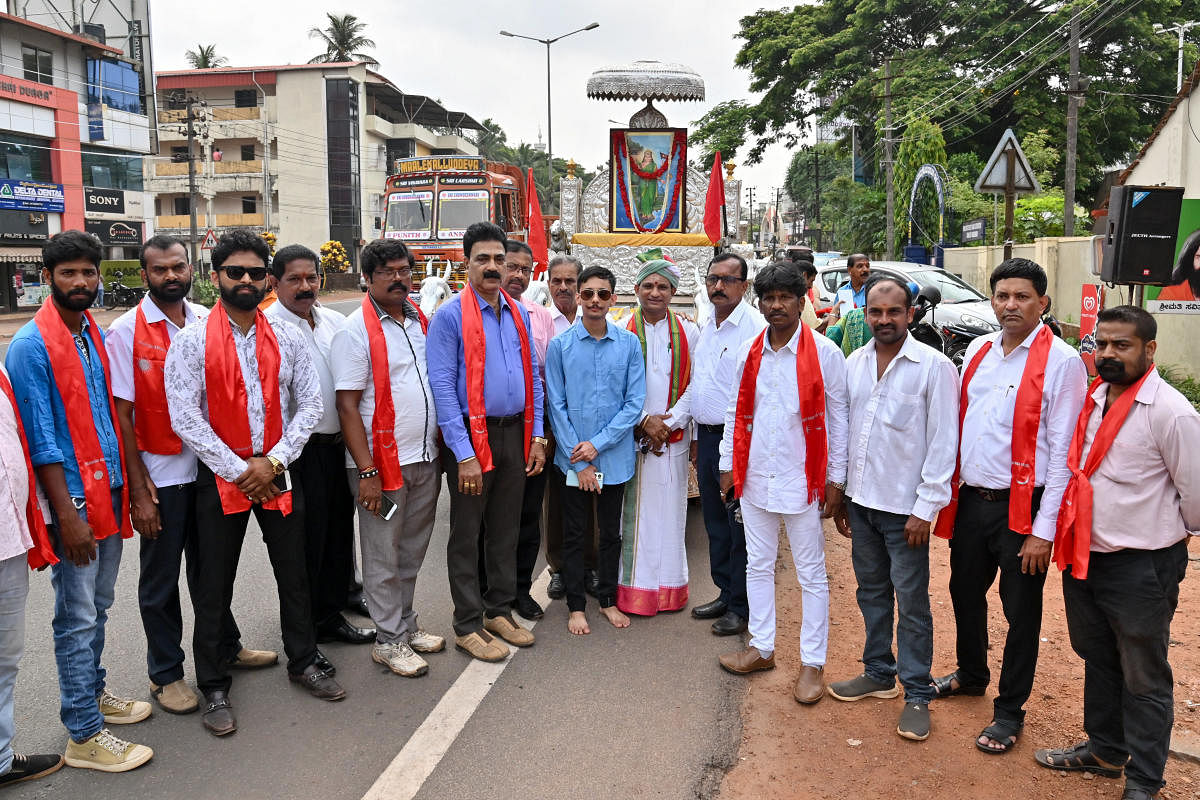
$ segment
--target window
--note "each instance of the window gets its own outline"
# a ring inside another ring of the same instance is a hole
[[[234,97],[235,107],[240,108],[254,108],[258,106],[259,95],[257,90],[253,89],[239,89],[234,91]]]
[[[84,186],[139,191],[143,189],[143,164],[141,156],[126,155],[104,150],[90,148],[85,146],[81,153]]]
[[[330,238],[341,241],[354,263],[356,263],[356,241],[361,238],[361,189],[359,139],[359,86],[354,80],[338,78],[326,80],[326,120],[327,168]]]
[[[245,196],[241,198],[242,206],[242,214],[257,214],[257,199],[253,196]]]
[[[188,161],[188,146],[171,146],[171,153],[172,161],[178,163],[184,163]]]
[[[174,211],[175,215],[190,215],[190,198],[187,196],[174,197]]]
[[[49,182],[53,180],[50,160],[51,152],[48,141],[32,138],[9,132],[5,132],[0,144],[0,177],[5,178]]]
[[[45,84],[53,84],[52,72],[53,68],[53,56],[50,52],[28,45],[22,45],[22,56],[25,79]]]
[[[256,159],[255,152],[256,148],[254,144],[244,144],[240,146],[241,154],[241,161],[252,161]]]
[[[133,66],[124,62],[107,59],[88,59],[87,64],[88,75],[87,98],[89,103],[100,103],[114,109],[137,114],[145,114],[141,76]]]

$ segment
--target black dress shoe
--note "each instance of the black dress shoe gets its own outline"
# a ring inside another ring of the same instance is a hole
[[[692,608],[691,614],[693,618],[700,619],[715,619],[725,614],[727,610],[727,604],[723,601],[719,599]]]
[[[714,622],[711,627],[714,635],[723,636],[735,635],[744,632],[747,628],[747,620],[734,612],[728,611]]]
[[[519,596],[513,604],[513,609],[522,617],[530,621],[542,619],[544,615],[544,610],[528,593]]]
[[[360,595],[356,601],[346,606],[346,610],[350,611],[354,613],[369,619],[371,618],[370,612],[364,597]]]
[[[346,692],[334,678],[323,671],[315,663],[310,665],[301,674],[289,673],[289,680],[302,686],[314,697],[331,701],[338,701],[345,698]]]
[[[336,667],[329,660],[323,652],[318,649],[314,663],[316,666],[328,675],[332,676],[336,674]]]
[[[551,572],[547,590],[548,597],[552,599],[561,599],[565,597],[565,586],[561,572]]]
[[[975,696],[983,696],[986,691],[986,685],[980,686],[969,686],[964,683],[957,670],[949,674],[938,678],[934,678],[932,684],[937,698],[944,698],[956,695]],[[952,687],[952,682],[958,681],[959,685],[956,689]]]
[[[333,623],[322,625],[317,631],[317,641],[321,643],[337,641],[353,644],[360,644],[373,643],[376,638],[376,628],[358,627],[351,624],[339,614]]]
[[[585,592],[593,597],[598,597],[599,581],[597,570],[586,570]]]
[[[202,712],[202,723],[209,732],[216,736],[224,736],[235,732],[237,728],[236,720],[226,691],[215,690],[204,695],[205,702],[201,708]]]

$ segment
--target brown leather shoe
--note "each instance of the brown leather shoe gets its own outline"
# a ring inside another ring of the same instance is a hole
[[[775,667],[773,652],[768,658],[763,658],[757,648],[748,645],[744,650],[725,654],[719,657],[720,664],[725,670],[734,674],[744,675],[759,671],[769,670]]]
[[[826,692],[823,682],[823,667],[806,666],[802,667],[800,675],[795,685],[793,694],[796,701],[803,704],[816,704]]]
[[[456,648],[477,659],[488,662],[496,662],[503,661],[510,654],[507,646],[497,640],[486,631],[482,630],[465,635],[455,637],[455,644]]]
[[[226,665],[231,669],[259,669],[275,665],[278,661],[278,655],[275,651],[263,650],[255,650],[243,647]]]
[[[527,647],[533,645],[535,641],[533,633],[522,626],[516,624],[509,614],[494,617],[485,617],[484,628],[489,632],[499,636],[507,642],[518,647]]]

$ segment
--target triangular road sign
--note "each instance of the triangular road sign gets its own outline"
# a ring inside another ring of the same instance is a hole
[[[214,248],[217,244],[217,238],[213,229],[208,229],[201,244],[201,249],[209,250]]]
[[[1022,150],[1013,130],[1009,128],[1004,133],[974,186],[975,192],[1004,193],[1011,189],[1018,194],[1040,193],[1042,189],[1028,160]],[[1010,150],[1013,154],[1013,170],[1012,183],[1010,188],[1008,170],[1009,159],[1007,154]]]

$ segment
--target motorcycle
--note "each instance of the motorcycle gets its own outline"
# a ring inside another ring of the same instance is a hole
[[[145,291],[144,287],[126,287],[121,282],[123,274],[120,270],[113,272],[113,279],[105,293],[105,306],[109,311],[119,307],[132,307],[137,305],[143,298]]]
[[[912,322],[908,326],[909,332],[916,340],[946,354],[947,344],[936,326],[924,319],[942,300],[941,291],[935,286],[921,286],[914,301],[914,313]]]

